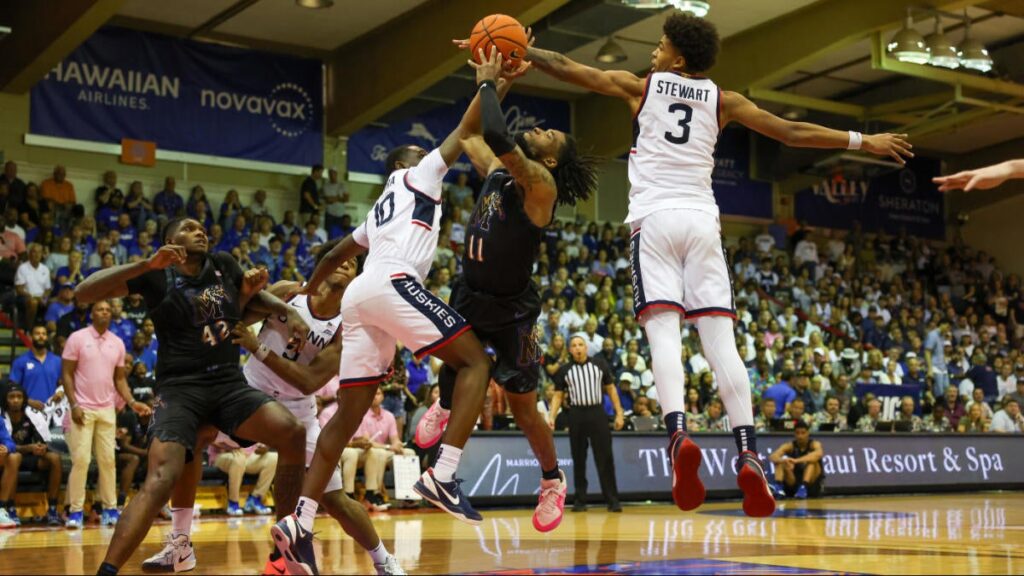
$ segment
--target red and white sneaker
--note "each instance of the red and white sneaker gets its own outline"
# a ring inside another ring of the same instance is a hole
[[[702,459],[701,451],[685,432],[677,431],[673,437],[670,446],[670,451],[673,468],[673,480],[672,489],[673,501],[682,511],[691,511],[699,507],[705,500],[706,490],[699,476],[699,471]]]
[[[541,489],[533,519],[533,525],[538,532],[547,532],[553,530],[559,526],[562,520],[567,489],[567,483],[563,471],[559,470],[559,479],[541,479]]]
[[[774,513],[776,505],[772,492],[765,475],[759,456],[753,452],[748,450],[741,453],[737,462],[737,484],[744,494],[743,509],[746,515],[753,517],[768,517]]]
[[[429,449],[440,441],[450,416],[450,411],[440,406],[440,400],[436,400],[421,418],[417,426],[414,438],[415,444],[422,449]]]

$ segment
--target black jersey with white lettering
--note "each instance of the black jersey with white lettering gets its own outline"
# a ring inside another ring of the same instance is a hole
[[[201,379],[206,375],[223,372],[239,374],[239,346],[231,341],[231,331],[240,320],[239,295],[243,272],[236,260],[229,254],[222,252],[206,256],[199,275],[192,277],[180,274],[174,267],[149,272],[127,282],[129,290],[144,297],[149,314],[154,322],[159,345],[156,368],[158,386],[164,379],[185,376],[195,376]]]
[[[498,296],[509,296],[521,293],[529,286],[534,265],[543,236],[544,229],[535,225],[529,218],[524,209],[522,192],[509,172],[500,168],[491,173],[485,181],[466,231],[466,241],[463,259],[464,280],[472,290]]]

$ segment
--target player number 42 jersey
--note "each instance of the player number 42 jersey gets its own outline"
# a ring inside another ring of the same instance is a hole
[[[655,72],[648,76],[644,95],[634,121],[634,142],[630,152],[628,173],[631,184],[627,222],[635,222],[657,210],[679,208],[697,209],[718,215],[718,209],[712,190],[711,178],[714,167],[714,152],[720,130],[721,90],[708,78],[686,76],[670,72]]]

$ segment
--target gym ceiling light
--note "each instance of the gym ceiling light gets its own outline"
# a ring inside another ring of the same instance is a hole
[[[706,16],[710,9],[710,2],[702,0],[621,0],[624,5],[640,9],[660,9],[668,7],[673,7],[681,11],[686,12],[702,18]]]
[[[899,61],[918,64],[928,64],[949,69],[961,67],[985,73],[989,72],[993,66],[993,61],[986,47],[979,41],[970,37],[970,18],[965,11],[963,16],[928,8],[909,7],[903,28],[895,34],[887,46],[887,51]],[[959,46],[955,46],[943,32],[941,22],[942,17],[963,21],[965,28],[964,37]],[[925,38],[913,28],[913,11],[930,15],[935,17],[935,31]]]

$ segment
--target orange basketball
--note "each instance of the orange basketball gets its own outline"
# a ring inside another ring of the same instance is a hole
[[[515,18],[502,14],[495,14],[484,17],[474,26],[470,38],[470,48],[473,59],[479,62],[479,50],[483,49],[485,57],[490,54],[491,46],[496,46],[503,56],[503,61],[512,68],[518,66],[526,55],[528,42],[525,29]]]

